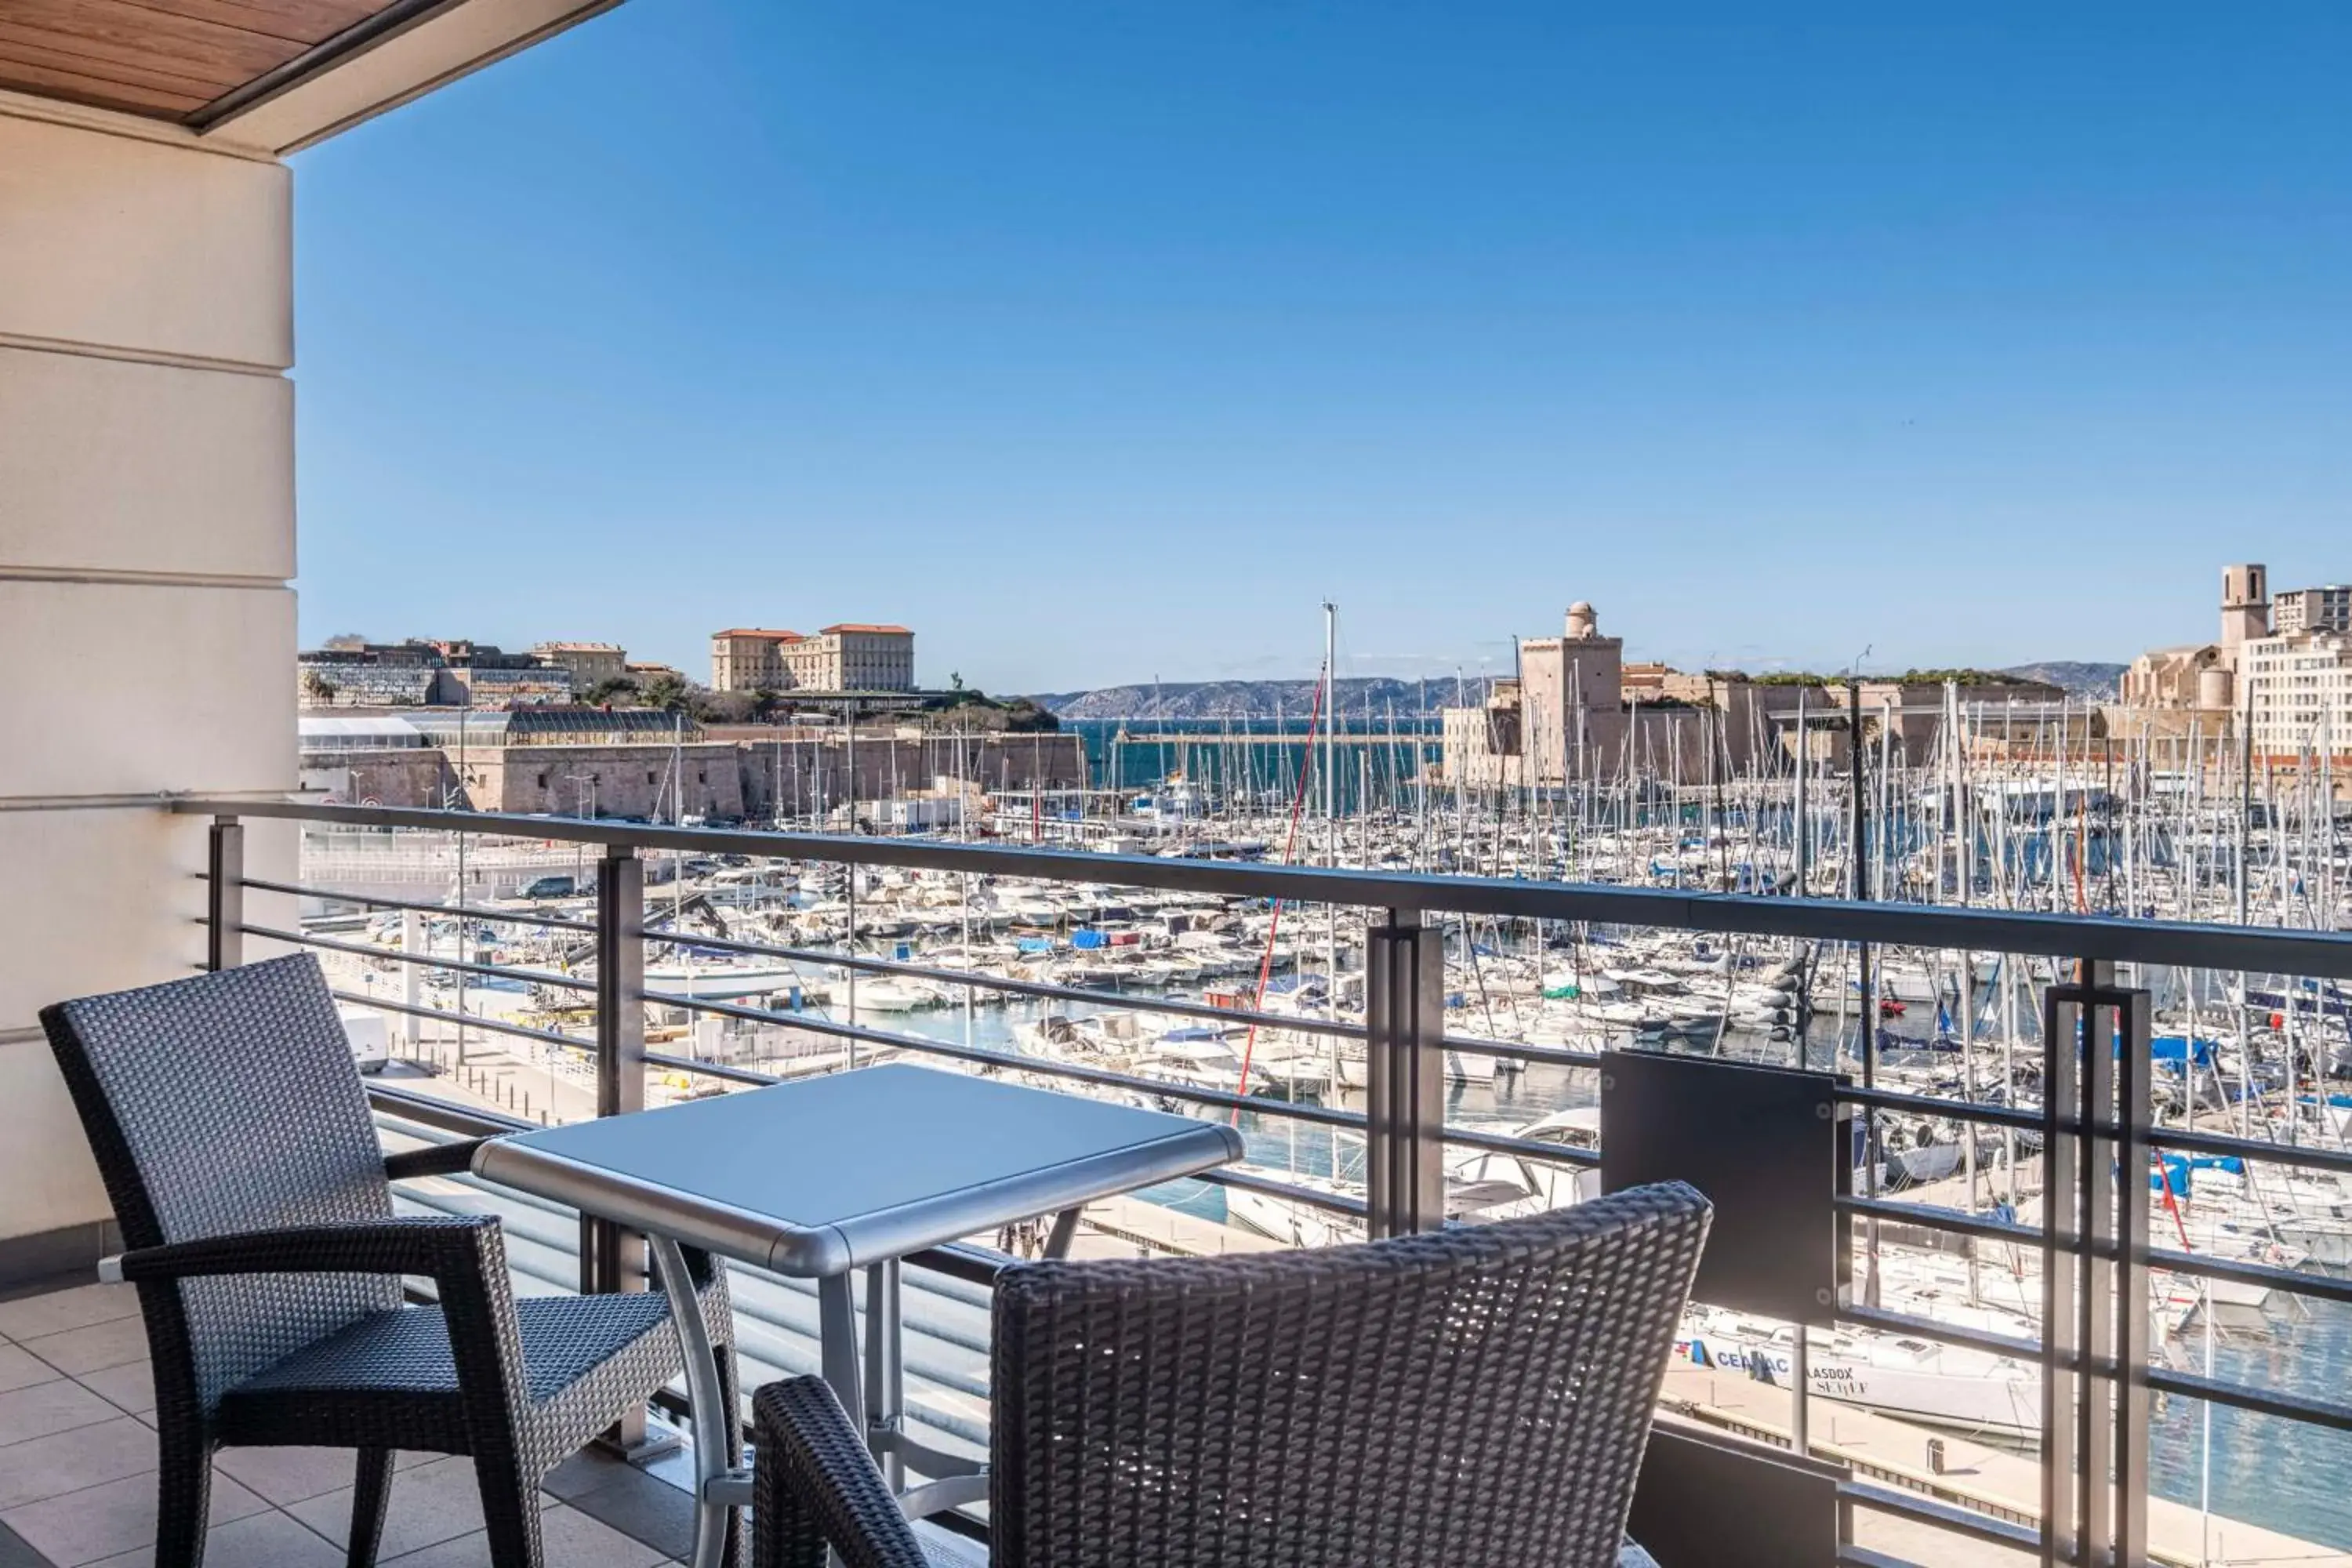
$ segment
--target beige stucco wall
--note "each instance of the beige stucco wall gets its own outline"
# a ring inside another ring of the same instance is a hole
[[[199,149],[173,130],[84,110],[49,112],[14,99],[0,104],[0,667],[14,672],[0,696],[0,865],[8,868],[0,910],[0,1238],[35,1235],[103,1218],[108,1208],[34,1014],[67,995],[178,977],[200,958],[204,825],[147,804],[158,794],[284,791],[295,783],[293,432],[289,180],[277,162]],[[288,869],[288,837],[257,827],[250,857],[263,875]]]

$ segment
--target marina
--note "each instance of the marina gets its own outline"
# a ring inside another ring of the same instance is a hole
[[[1272,1111],[1363,1109],[1364,915],[1347,909],[1095,884],[655,852],[648,855],[647,1042],[661,1056],[779,1077],[940,1050],[974,1071],[1076,1069],[1133,1104],[1214,1115],[1189,1094],[1232,1099],[1251,1181],[1156,1190],[1114,1227],[1124,1245],[1162,1253],[1343,1242],[1364,1234],[1343,1206],[1364,1185],[1362,1135]],[[1878,898],[2031,911],[2132,913],[2334,929],[2344,914],[2344,825],[2319,780],[2233,768],[2227,753],[1979,758],[1965,738],[1914,768],[1883,752],[1859,801],[1828,756],[1699,789],[1637,776],[1563,793],[1449,791],[1424,771],[1322,810],[1328,737],[1298,734],[1260,752],[1296,768],[1286,809],[1198,786],[1199,752],[1226,743],[1212,730],[1181,772],[1118,792],[1107,821],[1157,820],[1141,847],[1115,830],[1077,841],[1166,857],[1197,852],[1366,871],[1446,871],[1663,889]],[[1507,1142],[1511,1152],[1457,1148],[1445,1167],[1447,1215],[1468,1223],[1573,1202],[1596,1191],[1590,1166],[1544,1162],[1543,1148],[1591,1153],[1599,1052],[1636,1047],[1839,1069],[1919,1099],[2033,1110],[2041,1093],[2040,991],[2063,977],[2046,958],[1467,917],[1446,923],[1447,1126]],[[399,1071],[550,1121],[591,1113],[593,1066],[579,1053],[593,953],[565,927],[592,921],[591,866],[570,847],[476,836],[420,858],[416,836],[310,829],[305,842],[341,871],[386,851],[365,884],[415,908],[317,902],[304,908],[347,996],[384,1000]],[[2303,1149],[2346,1150],[2347,998],[2336,982],[2129,965],[2118,978],[2152,993],[2158,1121]],[[2039,1372],[2012,1357],[1861,1327],[1811,1334],[1804,1383],[1842,1429],[1978,1442],[2031,1471],[2041,1436]],[[2291,1526],[2299,1540],[2352,1551],[2352,1516],[2325,1478],[2352,1457],[2325,1432],[2277,1454],[2266,1418],[2170,1397],[2157,1405],[2152,1475],[2170,1508],[2252,1547],[2249,1514]],[[2335,1177],[2237,1159],[2166,1159],[2149,1167],[2148,1226],[2160,1243],[2200,1257],[2334,1279],[2352,1256],[2352,1197]],[[2321,1396],[2352,1352],[2345,1306],[2154,1268],[2147,1310],[2157,1363],[2194,1372],[2260,1363],[2285,1387]],[[1913,1109],[1874,1115],[1855,1146],[1855,1189],[2038,1232],[2043,1184],[2037,1135]],[[2041,1334],[2038,1252],[1885,1224],[1857,1232],[1857,1291],[1874,1306],[2023,1343]],[[1787,1389],[1799,1379],[1790,1328],[1696,1307],[1685,1321],[1681,1364],[1713,1378]],[[690,1068],[654,1074],[652,1101],[713,1091]],[[573,879],[549,897],[499,890],[524,871]],[[514,973],[428,972],[404,952]]]

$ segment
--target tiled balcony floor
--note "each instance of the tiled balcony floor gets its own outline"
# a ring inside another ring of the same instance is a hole
[[[152,1561],[156,1458],[145,1338],[133,1287],[93,1283],[18,1292],[0,1301],[0,1568],[142,1565]],[[225,1449],[216,1458],[206,1568],[336,1568],[343,1563],[354,1458],[348,1451],[303,1448]],[[542,1497],[547,1560],[564,1568],[656,1568],[688,1551],[691,1514],[685,1493],[616,1459],[592,1452],[577,1456],[551,1476]],[[404,1453],[398,1460],[379,1563],[388,1568],[487,1568],[488,1559],[470,1459]]]

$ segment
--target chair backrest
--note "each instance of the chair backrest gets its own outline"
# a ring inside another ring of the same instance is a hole
[[[128,1247],[134,1248],[236,1233],[388,1217],[392,1212],[382,1153],[343,1026],[315,957],[301,953],[153,986],[69,1001],[44,1009],[40,1017],[85,1127]],[[208,1412],[226,1388],[291,1351],[365,1314],[400,1304],[398,1280],[362,1275],[263,1275],[184,1281],[178,1287],[200,1412]]]
[[[1222,1258],[1050,1264],[1008,1269],[996,1289],[991,1517],[997,1560],[1020,1568],[1066,1568],[1113,1562],[1249,1568],[1614,1568],[1656,1396],[1712,1211],[1694,1188],[1667,1183],[1533,1216],[1353,1247]]]

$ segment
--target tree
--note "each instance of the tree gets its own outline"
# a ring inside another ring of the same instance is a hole
[[[1053,712],[1041,707],[1027,698],[1014,698],[1003,705],[1006,731],[1017,732],[1055,733],[1060,731],[1060,720]]]
[[[304,693],[316,703],[322,705],[331,704],[339,689],[316,670],[305,671],[303,681]]]
[[[961,693],[964,689],[964,683],[960,672],[950,672],[950,689]]]
[[[677,711],[689,708],[692,700],[691,689],[685,679],[675,672],[665,671],[654,676],[637,688],[639,701],[646,706],[667,711]]]

